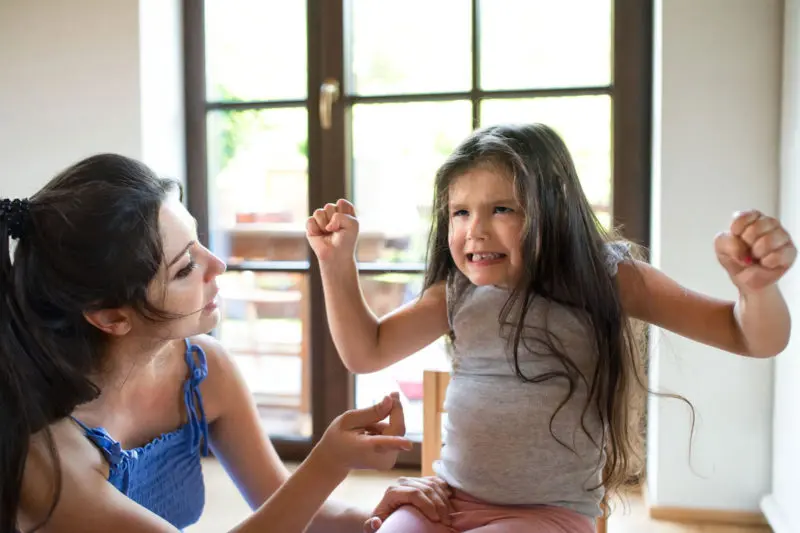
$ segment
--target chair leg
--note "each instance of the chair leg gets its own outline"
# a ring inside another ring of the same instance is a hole
[[[596,533],[607,533],[607,524],[608,508],[605,497],[600,504],[603,515],[596,520]]]
[[[423,375],[423,430],[422,453],[421,459],[422,463],[422,476],[429,476],[433,475],[433,461],[438,458],[441,452],[442,437],[441,436],[441,420],[437,404],[439,394],[437,377],[435,373],[426,370]]]

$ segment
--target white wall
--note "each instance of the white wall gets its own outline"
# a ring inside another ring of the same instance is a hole
[[[185,142],[182,34],[182,19],[181,0],[139,0],[140,37],[141,137],[142,152],[140,158],[158,173],[185,181]]]
[[[796,267],[787,274],[781,285],[793,316],[793,336],[787,349],[776,361],[774,398],[772,492],[762,501],[762,509],[776,533],[786,533],[800,531],[800,436],[800,358],[800,265]],[[782,221],[798,243],[800,239],[800,0],[785,0],[783,103],[781,137],[781,158],[780,210]]]
[[[60,170],[83,157],[100,152],[111,151],[142,159],[157,171],[178,178],[184,178],[183,112],[180,22],[180,0],[0,0],[0,198],[31,195]]]
[[[717,297],[736,298],[736,291],[715,258],[712,241],[716,233],[726,229],[734,210],[754,207],[777,215],[782,13],[782,0],[663,0],[656,3],[655,80],[656,103],[654,111],[653,258],[656,265],[685,286]],[[769,490],[771,465],[772,391],[774,360],[752,360],[727,354],[672,335],[654,331],[651,385],[656,390],[682,393],[693,403],[699,414],[691,457],[689,453],[690,421],[687,408],[675,400],[651,399],[649,407],[648,480],[649,505],[656,506],[758,511],[760,497]]]
[[[101,151],[115,151],[134,157],[141,157],[141,111],[138,30],[138,1],[130,0],[1,0],[0,5],[0,196],[27,196],[45,183],[58,171],[82,157]]]

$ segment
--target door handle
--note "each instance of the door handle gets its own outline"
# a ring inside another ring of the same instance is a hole
[[[320,125],[323,130],[329,130],[332,125],[332,108],[334,103],[338,100],[340,93],[340,86],[338,80],[331,78],[327,78],[320,87],[319,110],[319,115]]]

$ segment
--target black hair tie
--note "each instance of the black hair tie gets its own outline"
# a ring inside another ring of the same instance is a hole
[[[27,225],[29,212],[29,203],[28,199],[12,199],[5,198],[0,200],[0,220],[5,220],[8,228],[8,236],[13,239],[20,239],[24,233]]]

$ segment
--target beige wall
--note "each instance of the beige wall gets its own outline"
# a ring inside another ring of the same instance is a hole
[[[682,284],[717,297],[734,298],[737,293],[713,254],[714,234],[727,228],[733,211],[753,207],[774,215],[778,208],[778,158],[783,2],[779,0],[662,0],[656,2],[653,204],[652,244],[654,263]],[[654,333],[651,385],[655,390],[683,393],[697,408],[698,419],[691,457],[689,453],[690,421],[687,407],[674,400],[652,399],[649,405],[648,490],[651,505],[757,511],[761,497],[769,490],[771,467],[773,360],[748,360],[670,335]]]
[[[60,169],[82,157],[101,151],[115,151],[134,157],[142,156],[140,68],[138,0],[2,0],[0,4],[0,196],[26,195],[35,191]]]
[[[0,196],[25,196],[39,188],[59,170],[83,157],[99,152],[112,151],[143,159],[158,171],[179,178],[184,178],[182,78],[179,0],[0,0]]]

